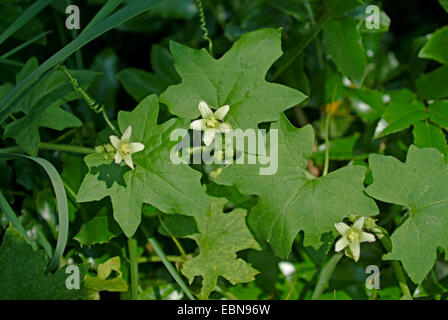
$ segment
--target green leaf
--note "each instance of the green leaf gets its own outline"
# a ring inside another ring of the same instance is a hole
[[[173,66],[173,59],[170,53],[164,48],[158,45],[154,45],[151,50],[151,64],[155,72],[151,73],[143,70],[132,68],[124,69],[117,74],[117,78],[126,91],[137,101],[140,101],[147,96],[151,94],[161,94],[168,86],[179,82],[180,80]]]
[[[368,198],[364,193],[363,181],[366,169],[360,166],[351,166],[337,170],[322,178],[312,179],[306,169],[307,161],[310,157],[312,151],[314,139],[313,128],[309,126],[299,129],[292,126],[284,116],[280,121],[273,124],[271,130],[278,129],[278,172],[272,176],[260,175],[260,165],[234,165],[227,168],[218,176],[217,183],[229,185],[235,185],[243,194],[256,194],[260,196],[257,204],[251,211],[249,217],[249,225],[260,238],[269,242],[278,256],[287,257],[291,249],[292,244],[299,231],[303,230],[305,234],[304,245],[318,248],[325,242],[323,234],[331,232],[335,233],[334,224],[353,214],[364,216],[369,216],[377,214],[378,210],[373,200]]]
[[[82,226],[78,233],[74,237],[81,245],[92,246],[90,245],[101,243],[106,243],[110,240],[118,235],[121,231],[119,227],[109,214],[106,207],[103,207],[95,216],[85,223]]]
[[[433,122],[437,124],[447,130],[448,130],[448,102],[446,101],[436,101],[428,106],[429,119]]]
[[[334,14],[338,15],[339,16],[343,15],[355,9],[363,4],[363,0],[327,0],[328,10]]]
[[[252,281],[258,272],[243,260],[237,257],[237,252],[250,248],[259,250],[259,246],[252,236],[246,224],[246,210],[242,209],[237,209],[224,214],[223,209],[227,200],[223,198],[219,199],[216,198],[212,200],[209,211],[207,215],[195,217],[196,222],[199,233],[189,236],[189,237],[197,242],[200,251],[199,255],[188,261],[182,266],[182,272],[188,279],[191,284],[196,276],[202,276],[202,287],[199,296],[200,299],[207,299],[209,295],[215,288],[217,281],[220,276],[225,278],[233,284]]]
[[[71,127],[76,127],[82,124],[74,115],[60,108],[61,105],[69,101],[82,98],[73,91],[72,86],[62,71],[57,71],[52,74],[44,81],[35,87],[17,106],[17,110],[23,111],[26,115],[19,119],[8,124],[5,129],[4,136],[9,137],[14,139],[18,145],[30,155],[36,155],[38,151],[38,146],[40,139],[39,128],[44,127],[59,130]],[[79,81],[80,85],[86,88],[95,80],[97,74],[90,71],[79,71],[73,70],[72,73]],[[19,83],[38,67],[38,63],[36,58],[30,58],[17,75],[16,79]]]
[[[52,68],[64,61],[73,53],[94,39],[117,26],[142,13],[151,9],[158,4],[162,3],[165,0],[135,0],[126,6],[84,32],[58,52],[53,55],[24,79],[4,98],[0,102],[0,124],[3,123],[7,116],[16,109],[17,103],[23,95],[25,91],[40,81],[39,79],[44,78],[50,72]]]
[[[17,299],[24,300],[56,300],[73,299],[77,298],[78,290],[71,290],[66,288],[66,280],[70,273],[66,273],[64,268],[58,271],[54,274],[45,274],[47,262],[43,250],[36,251],[28,244],[23,236],[14,227],[9,227],[6,232],[0,247],[0,300],[13,300]],[[82,280],[87,270],[85,266],[80,266],[80,279]]]
[[[200,173],[183,164],[177,165],[173,164],[170,159],[170,151],[179,141],[170,141],[171,130],[178,128],[188,128],[189,122],[184,119],[172,119],[160,125],[156,124],[159,110],[157,97],[153,95],[146,98],[131,112],[120,111],[118,117],[119,127],[123,133],[128,126],[132,126],[132,140],[146,145],[144,150],[132,156],[136,167],[133,171],[124,165],[116,165],[112,158],[101,154],[90,154],[84,159],[90,171],[85,177],[77,196],[77,201],[82,202],[100,200],[105,197],[110,197],[113,205],[114,217],[126,235],[131,238],[141,221],[141,210],[144,202],[152,205],[165,213],[189,215],[193,216],[206,214],[208,199],[200,184]]]
[[[16,19],[9,27],[0,34],[0,45],[13,34],[20,29],[43,9],[50,4],[54,0],[37,0]]]
[[[263,29],[244,34],[220,60],[215,59],[204,49],[200,50],[192,49],[172,41],[170,47],[175,60],[175,67],[183,81],[179,84],[168,88],[161,96],[160,101],[167,105],[170,112],[181,117],[196,119],[200,114],[198,107],[199,101],[204,101],[215,109],[228,104],[230,109],[226,120],[235,128],[256,128],[258,123],[278,120],[281,112],[302,102],[305,98],[304,94],[285,86],[265,81],[266,73],[271,66],[281,55],[281,31],[273,29]]]
[[[428,120],[424,122],[420,122],[414,125],[413,133],[414,137],[414,143],[416,146],[421,148],[426,147],[430,147],[438,149],[446,158],[448,155],[448,147],[446,137],[442,130],[439,127],[429,123]]]
[[[359,117],[368,123],[370,123],[376,120],[382,116],[386,109],[386,106],[383,100],[385,94],[379,91],[367,89],[361,88],[363,89],[351,89],[349,92],[351,100],[351,105],[354,110],[358,115]]]
[[[439,67],[439,68],[429,73],[423,75],[416,81],[417,87],[417,91],[422,99],[436,99],[448,97],[448,86],[446,85],[448,82],[448,65]]]
[[[365,15],[361,15],[361,20],[360,31],[363,33],[383,33],[389,31],[391,20],[390,18],[384,11],[380,10],[380,19],[379,17],[380,24],[379,29],[372,28],[372,29],[367,28],[365,20],[366,19]]]
[[[436,31],[426,43],[419,53],[419,58],[423,58],[432,59],[437,61],[443,64],[448,64],[448,26]]]
[[[330,151],[329,155],[331,160],[351,160],[353,157],[353,153],[355,145],[360,136],[360,133],[356,133],[351,136],[340,139],[334,139],[329,142],[330,147]],[[324,161],[326,148],[325,144],[321,144],[318,149],[313,155],[313,157],[316,161],[316,165],[322,165]]]
[[[84,298],[91,300],[100,300],[100,295],[98,294],[102,291],[117,292],[125,292],[128,290],[128,286],[126,280],[124,280],[122,276],[120,257],[117,256],[110,259],[103,263],[98,266],[97,274],[96,278],[89,275],[85,275],[84,283],[80,295]],[[118,274],[114,278],[110,279],[112,272],[116,272]]]
[[[358,29],[356,21],[353,19],[345,19],[341,20],[332,20],[324,27],[324,38],[327,50],[331,55],[334,62],[340,71],[357,86],[361,86],[365,75],[367,63],[365,51],[362,42],[361,35]]]
[[[401,131],[427,118],[427,113],[424,105],[416,99],[415,94],[407,89],[403,89],[395,92],[390,92],[391,102],[383,116],[382,120],[379,122],[375,132],[375,138],[382,137],[397,132]]]
[[[420,149],[411,145],[405,164],[393,157],[372,154],[368,160],[373,174],[374,183],[365,190],[368,194],[378,200],[403,206],[408,210],[405,221],[394,231],[391,237],[393,251],[384,257],[388,260],[401,260],[406,271],[413,282],[421,283],[432,268],[436,259],[437,247],[448,249],[448,194],[448,173],[443,155],[437,150],[432,148]]]
[[[439,2],[443,8],[444,8],[447,13],[448,13],[448,0],[439,0]]]
[[[29,112],[26,116],[11,123],[5,129],[4,136],[5,138],[9,137],[14,139],[21,148],[31,155],[36,155],[38,151],[38,146],[40,139],[39,128],[44,127],[59,130],[71,127],[77,127],[82,125],[81,121],[76,117],[70,113],[60,108],[59,103],[57,102],[41,112]]]

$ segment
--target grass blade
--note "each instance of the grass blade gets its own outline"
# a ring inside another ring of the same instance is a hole
[[[58,267],[60,259],[61,258],[66,246],[68,236],[69,222],[68,206],[66,193],[64,187],[63,182],[59,174],[53,165],[45,159],[23,155],[15,154],[0,154],[0,158],[8,160],[9,159],[13,159],[26,158],[35,162],[41,166],[46,171],[51,181],[56,196],[58,216],[58,236],[56,248],[52,258],[47,268],[47,272],[52,271]]]
[[[34,17],[42,10],[54,0],[38,0],[32,5],[18,18],[5,30],[3,32],[0,36],[0,45],[6,40],[13,34],[24,26],[28,22]]]
[[[31,84],[43,74],[55,66],[61,63],[73,53],[91,41],[108,31],[165,1],[166,0],[135,0],[126,6],[92,27],[84,32],[78,37],[43,63],[14,88],[0,103],[0,125],[5,120],[9,113],[14,112],[14,103]]]
[[[104,5],[92,19],[84,29],[82,33],[86,32],[89,29],[95,25],[99,22],[103,20],[111,14],[123,1],[124,0],[108,0]]]
[[[36,244],[32,241],[30,240],[26,231],[10,206],[3,194],[0,191],[0,208],[3,212],[6,217],[10,222],[13,226],[16,229],[21,233],[29,244],[35,249],[36,249]]]
[[[39,41],[39,40],[52,32],[52,30],[51,30],[44,32],[30,39],[22,44],[11,50],[1,56],[0,57],[4,59],[7,58],[17,52],[30,45],[35,42]]]

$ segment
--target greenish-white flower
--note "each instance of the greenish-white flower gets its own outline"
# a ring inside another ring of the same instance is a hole
[[[212,143],[216,133],[224,133],[230,131],[232,128],[230,124],[223,122],[224,118],[227,114],[230,108],[229,105],[222,106],[214,112],[210,109],[206,102],[201,101],[198,108],[202,116],[202,119],[195,120],[190,124],[190,128],[194,130],[200,131],[204,131],[203,137],[203,141],[206,146],[210,145]]]
[[[142,143],[136,142],[129,142],[132,134],[132,128],[133,127],[129,126],[122,135],[121,139],[114,135],[110,136],[110,141],[112,145],[116,150],[114,158],[115,159],[115,163],[119,164],[123,161],[132,169],[134,169],[132,158],[132,154],[143,150],[145,147]]]
[[[365,220],[365,217],[361,217],[355,221],[351,227],[346,224],[342,222],[338,223],[335,223],[335,227],[342,236],[336,243],[335,247],[335,251],[339,252],[345,249],[345,254],[351,258],[355,261],[358,261],[360,256],[360,244],[363,242],[374,242],[376,237],[372,234],[368,233],[362,231]]]

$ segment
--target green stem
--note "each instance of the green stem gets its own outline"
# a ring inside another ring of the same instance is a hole
[[[162,262],[162,259],[158,256],[152,256],[148,257],[141,257],[138,259],[138,263],[158,262]],[[180,256],[166,256],[167,260],[174,263],[182,263],[186,261],[184,257]]]
[[[399,261],[395,260],[392,260],[391,263],[398,281],[401,290],[403,294],[403,299],[412,300],[412,295],[406,281],[405,273]],[[377,230],[374,230],[374,232],[377,237],[381,242],[386,251],[388,252],[392,251],[392,245],[389,234],[384,228],[377,226]]]
[[[272,80],[276,80],[283,72],[287,70],[292,63],[296,60],[307,46],[317,37],[320,32],[325,26],[332,18],[333,14],[327,12],[321,17],[313,29],[304,37],[302,39],[297,45],[292,48],[279,60],[278,64],[278,68],[272,78]]]
[[[187,256],[186,252],[185,251],[180,243],[177,239],[170,231],[166,226],[163,221],[163,220],[159,214],[159,220],[162,226],[165,230],[168,233],[178,249],[183,259],[186,260]]]
[[[72,153],[88,154],[96,152],[94,150],[94,149],[89,148],[70,145],[58,144],[48,143],[42,142],[38,145],[39,149],[47,150],[60,151]],[[23,150],[21,148],[17,146],[12,146],[14,147],[9,147],[0,149],[0,153],[15,153],[20,152]]]
[[[331,107],[330,109],[326,116],[325,125],[325,160],[324,165],[323,176],[325,176],[328,174],[329,166],[330,151],[329,136],[329,131],[331,115]]]
[[[129,260],[130,264],[131,282],[131,292],[132,300],[138,300],[138,271],[137,250],[137,240],[134,238],[129,238],[128,240]]]
[[[119,133],[115,127],[111,122],[107,116],[105,109],[103,109],[102,112],[103,117],[106,123],[109,127],[114,133],[119,135]]]
[[[324,66],[322,50],[318,35],[316,35],[315,43],[318,63],[319,70],[323,70]],[[314,14],[311,6],[309,2],[309,0],[307,0],[304,4],[305,7],[309,16],[312,28],[316,28],[316,22]]]
[[[343,256],[343,253],[337,253],[332,256],[328,262],[322,269],[319,276],[317,284],[313,292],[311,299],[314,300],[318,299],[319,296],[324,292],[338,263]]]
[[[148,241],[156,253],[160,258],[162,262],[168,271],[177,283],[182,289],[190,300],[195,300],[193,295],[177,271],[172,265],[167,258],[167,257],[160,246],[155,238],[151,236],[149,232],[143,224],[141,226],[144,233]]]

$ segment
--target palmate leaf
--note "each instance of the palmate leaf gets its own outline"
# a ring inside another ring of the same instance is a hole
[[[170,140],[171,131],[176,128],[188,128],[189,121],[182,119],[172,119],[160,125],[157,124],[157,120],[159,108],[157,98],[154,94],[143,100],[132,112],[119,111],[118,120],[119,126],[122,132],[129,126],[132,126],[132,140],[143,143],[146,147],[143,151],[133,154],[133,158],[136,168],[132,170],[124,165],[116,165],[112,159],[102,154],[93,154],[86,156],[85,161],[90,171],[85,177],[77,196],[77,201],[82,202],[100,200],[105,197],[111,197],[115,219],[128,237],[132,237],[141,221],[141,209],[144,202],[152,205],[165,213],[189,215],[193,216],[206,214],[208,199],[200,184],[200,173],[183,164],[177,165],[173,164],[170,159],[170,149],[179,142]]]
[[[73,90],[71,85],[62,71],[56,71],[47,79],[33,89],[17,106],[17,111],[22,111],[26,115],[10,123],[6,126],[4,136],[13,138],[19,146],[25,150],[28,154],[36,155],[38,150],[38,145],[40,141],[39,128],[44,127],[59,130],[71,127],[76,127],[82,125],[81,121],[72,114],[62,109],[61,105],[66,102],[80,98]],[[79,80],[80,85],[86,88],[92,83],[97,75],[96,72],[75,70],[70,72]],[[36,58],[31,58],[17,75],[16,79],[18,83],[39,66]]]
[[[66,280],[69,275],[62,269],[53,274],[45,274],[45,271],[47,263],[44,251],[36,251],[28,244],[23,236],[14,227],[9,227],[4,236],[0,248],[0,300],[9,300],[13,299],[34,300],[54,300],[73,299],[77,298],[78,290],[71,290],[66,288]],[[82,280],[87,270],[87,266],[80,266],[80,279]]]
[[[128,288],[126,280],[123,279],[123,275],[121,269],[121,264],[120,257],[117,256],[110,259],[103,263],[98,266],[97,276],[95,277],[88,275],[85,276],[84,283],[81,291],[80,296],[86,299],[93,300],[100,300],[100,291],[119,292],[126,292]],[[117,272],[117,276],[110,279],[110,277],[113,272]]]
[[[207,299],[209,295],[215,288],[219,275],[225,278],[233,284],[252,281],[258,272],[243,260],[237,257],[236,252],[247,249],[261,249],[252,236],[246,224],[246,210],[238,208],[228,213],[224,213],[223,209],[227,200],[223,198],[213,198],[207,215],[195,217],[197,228],[199,232],[189,236],[188,237],[196,241],[199,247],[200,254],[191,260],[187,261],[182,268],[182,272],[188,279],[191,283],[195,276],[202,276],[202,287],[199,296],[200,299]]]
[[[394,231],[391,237],[392,243],[392,252],[384,257],[388,260],[401,260],[405,269],[413,282],[421,283],[434,265],[436,259],[437,247],[448,249],[448,172],[442,154],[435,149],[430,148],[420,149],[411,145],[405,164],[393,157],[372,154],[369,159],[369,164],[373,174],[374,183],[365,190],[368,194],[378,200],[403,206],[408,210],[407,218],[398,229]]]
[[[334,223],[339,222],[351,214],[366,216],[377,215],[378,209],[373,201],[364,194],[363,182],[366,169],[360,166],[351,166],[337,170],[322,178],[312,179],[306,171],[307,160],[311,155],[314,139],[313,128],[309,126],[299,129],[292,126],[284,115],[281,120],[271,125],[271,130],[278,129],[278,172],[271,176],[259,174],[260,165],[234,165],[224,169],[217,179],[217,183],[236,186],[242,193],[259,195],[260,199],[249,215],[249,225],[260,238],[268,241],[278,256],[287,257],[291,249],[292,243],[299,231],[303,229],[305,236],[305,245],[317,248],[323,244],[324,234],[331,232],[335,232]]]
[[[189,48],[173,41],[170,46],[175,62],[175,67],[183,81],[179,84],[168,88],[160,97],[160,101],[167,105],[171,113],[186,118],[193,119],[199,116],[198,104],[202,100],[215,109],[227,104],[231,107],[226,119],[234,128],[256,128],[258,123],[279,120],[281,112],[302,102],[306,98],[303,94],[295,90],[279,84],[266,82],[265,77],[266,73],[271,66],[281,55],[281,31],[273,29],[263,29],[244,34],[220,60],[214,59],[205,49],[199,50]]]

